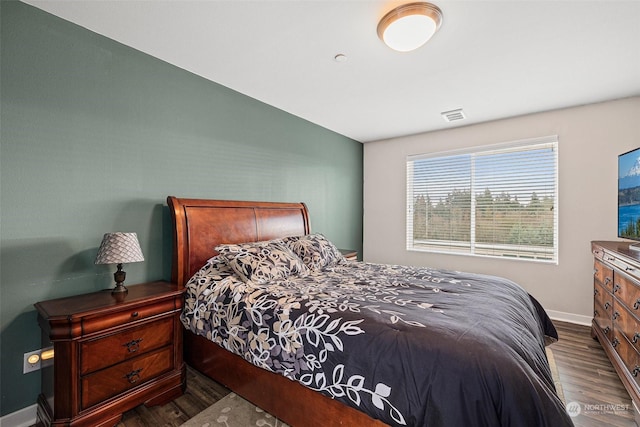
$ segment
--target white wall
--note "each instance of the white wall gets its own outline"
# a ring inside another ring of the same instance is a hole
[[[625,99],[535,114],[475,125],[369,143],[364,144],[364,240],[363,255],[364,261],[424,266],[476,272],[503,276],[517,282],[538,299],[546,309],[561,318],[584,320],[592,317],[592,287],[593,265],[590,247],[590,240],[617,240],[617,155],[640,146],[640,96]],[[405,246],[406,156],[414,154],[445,151],[473,146],[487,145],[549,135],[559,135],[559,264],[555,265],[514,260],[505,260],[458,255],[436,254],[407,251]]]

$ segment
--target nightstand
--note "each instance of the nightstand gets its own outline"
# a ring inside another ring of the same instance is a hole
[[[339,249],[339,250],[346,260],[351,261],[357,261],[357,257],[358,255],[357,251],[353,250],[345,249]]]
[[[42,347],[54,346],[54,362],[52,367],[42,369],[42,394],[38,397],[37,426],[113,426],[120,420],[122,413],[143,403],[149,406],[167,403],[183,393],[186,379],[182,351],[182,325],[179,318],[183,305],[183,292],[174,284],[166,282],[153,282],[129,286],[127,295],[114,295],[110,290],[35,303],[42,332]]]

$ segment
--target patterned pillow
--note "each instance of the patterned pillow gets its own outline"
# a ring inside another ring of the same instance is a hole
[[[212,277],[216,280],[221,280],[227,277],[236,275],[236,273],[228,264],[226,258],[218,254],[208,260],[206,264],[201,269],[202,274],[208,277]]]
[[[309,268],[315,271],[322,270],[323,268],[346,262],[344,257],[332,242],[327,239],[321,234],[312,234],[304,236],[288,237],[283,239],[285,243],[304,263]]]
[[[282,240],[274,240],[270,241],[239,244],[226,244],[220,245],[215,248],[225,259],[227,263],[244,282],[250,281],[256,284],[264,284],[275,280],[284,279],[291,275],[297,275],[303,278],[309,274],[309,270],[301,260],[286,246]]]
[[[223,257],[218,255],[208,260],[204,266],[190,278],[186,285],[184,310],[183,308],[180,318],[185,327],[195,333],[199,333],[204,329],[203,322],[210,317],[210,311],[214,310],[220,304],[225,303],[217,301],[221,293],[225,292],[224,289],[239,289],[242,287],[249,287],[236,274],[228,265]]]

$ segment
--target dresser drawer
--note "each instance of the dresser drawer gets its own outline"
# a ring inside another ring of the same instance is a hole
[[[594,260],[594,277],[596,281],[601,284],[610,291],[612,291],[613,285],[612,287],[613,279],[613,270],[598,260]]]
[[[173,369],[173,349],[171,345],[166,347],[126,361],[106,369],[81,377],[81,398],[82,408],[85,409],[102,402],[123,392],[144,383],[144,382],[172,369]]]
[[[614,299],[612,295],[603,285],[596,281],[594,284],[594,319],[600,328],[610,341],[612,340],[612,319]]]
[[[113,313],[106,317],[101,315],[95,316],[88,316],[84,318],[82,322],[83,334],[85,335],[104,330],[114,327],[134,322],[160,314],[172,312],[181,309],[176,306],[175,300],[166,300],[157,303],[138,307],[131,309]]]
[[[620,258],[611,256],[610,254],[605,253],[603,259],[617,271],[621,271],[634,278],[640,281],[640,270],[635,267],[624,260]]]
[[[614,303],[613,324],[615,328],[623,333],[635,349],[640,351],[640,323],[629,311],[626,307],[622,305],[616,300]]]
[[[104,368],[164,346],[173,342],[173,333],[174,321],[173,317],[165,317],[165,318],[135,327],[130,327],[119,332],[100,338],[86,341],[81,344],[81,375]]]
[[[603,307],[597,299],[594,303],[594,319],[597,324],[610,342],[613,336],[612,329],[612,320],[610,312],[612,311],[612,307],[608,310]]]
[[[592,252],[594,256],[595,260],[596,259],[602,260],[604,255],[604,251],[601,247],[592,244]]]
[[[629,308],[632,313],[636,313],[636,315],[640,315],[640,287],[636,281],[623,274],[616,272],[614,275],[613,293],[616,298]]]
[[[594,304],[598,304],[607,312],[600,315],[608,316],[610,318],[613,311],[613,296],[605,287],[598,283],[594,283]]]
[[[635,381],[636,385],[640,385],[640,355],[621,332],[617,330],[614,330],[614,337],[613,344],[616,351],[622,360],[625,366]]]

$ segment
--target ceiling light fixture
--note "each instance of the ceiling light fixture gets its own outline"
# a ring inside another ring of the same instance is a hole
[[[418,2],[402,5],[388,12],[380,21],[377,28],[377,32],[380,39],[388,46],[396,51],[405,52],[415,50],[427,42],[435,33],[439,28],[442,22],[442,11],[436,6],[430,3],[424,2]]]

